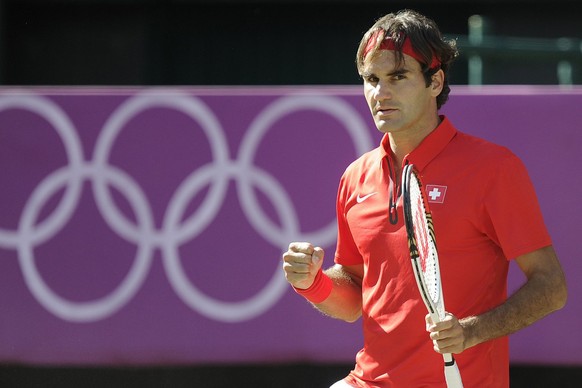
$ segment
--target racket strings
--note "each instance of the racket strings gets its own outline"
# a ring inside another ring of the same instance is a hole
[[[423,199],[422,189],[419,182],[411,175],[410,190],[410,196],[413,200],[412,212],[412,216],[416,221],[414,224],[414,232],[422,271],[424,276],[428,294],[432,301],[438,306],[440,301],[440,279],[438,267],[438,257],[436,249],[434,226],[431,214],[427,212]]]

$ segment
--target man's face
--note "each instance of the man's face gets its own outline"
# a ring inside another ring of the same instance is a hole
[[[425,132],[430,123],[434,121],[438,114],[436,106],[436,97],[442,89],[442,81],[439,87],[427,86],[419,63],[413,58],[405,54],[402,66],[397,66],[397,62],[393,51],[387,50],[380,50],[365,61],[362,74],[364,82],[364,93],[375,123],[379,131],[383,133],[390,133],[394,135],[419,132]],[[439,79],[442,72],[437,72]],[[432,130],[434,126],[427,129]]]

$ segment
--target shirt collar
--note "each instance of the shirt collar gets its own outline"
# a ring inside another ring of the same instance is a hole
[[[441,122],[415,149],[405,156],[404,164],[414,164],[417,171],[421,172],[446,146],[453,138],[457,132],[456,128],[452,124],[444,115],[440,115]],[[393,155],[390,145],[388,134],[385,134],[382,140],[380,148],[380,155],[381,159]]]

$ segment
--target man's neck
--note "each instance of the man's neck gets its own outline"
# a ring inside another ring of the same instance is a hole
[[[407,155],[419,146],[422,141],[440,124],[441,120],[438,114],[434,119],[425,123],[416,130],[411,130],[400,133],[389,133],[390,146],[394,156],[396,165],[400,168],[405,157]]]

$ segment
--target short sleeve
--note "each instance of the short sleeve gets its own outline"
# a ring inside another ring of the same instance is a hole
[[[507,155],[500,160],[494,174],[492,174],[483,194],[484,202],[484,209],[488,216],[490,222],[488,233],[492,239],[498,243],[507,258],[511,259],[544,247],[552,243],[546,227],[533,184],[522,161],[509,151]]]

